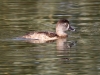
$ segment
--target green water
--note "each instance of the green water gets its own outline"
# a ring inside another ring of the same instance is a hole
[[[3,75],[100,75],[100,39],[100,0],[0,0],[0,74]],[[76,32],[72,32],[68,31],[69,37],[65,39],[62,39],[55,41],[47,43],[35,43],[27,41],[15,40],[13,39],[15,38],[24,35],[28,32],[35,31],[55,31],[55,26],[57,21],[62,18],[65,18],[69,20],[71,25],[76,28]],[[75,45],[73,45],[73,42],[75,42]],[[68,47],[71,45],[71,48]],[[61,46],[58,45],[62,44],[61,45]]]

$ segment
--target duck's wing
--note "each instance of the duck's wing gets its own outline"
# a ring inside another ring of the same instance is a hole
[[[36,32],[39,34],[45,34],[47,36],[53,38],[51,37],[55,37],[59,36],[55,33],[53,32],[48,32],[42,31],[44,32]]]

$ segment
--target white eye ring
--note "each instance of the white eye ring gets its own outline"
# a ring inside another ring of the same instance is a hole
[[[69,28],[69,25],[68,23],[66,30],[70,29]]]

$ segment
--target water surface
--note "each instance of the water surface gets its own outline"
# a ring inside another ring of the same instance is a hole
[[[100,0],[29,0],[25,1],[19,0],[0,0],[0,58],[0,74],[3,75],[95,75],[100,75],[100,45],[99,47],[100,41],[100,13]],[[23,35],[27,33],[27,32],[36,31],[55,31],[55,26],[57,21],[62,18],[65,18],[69,20],[71,25],[76,28],[76,32],[74,32],[68,31],[69,37],[65,39],[60,39],[56,41],[54,41],[43,43],[35,43],[28,41],[19,40],[15,40],[15,38]]]

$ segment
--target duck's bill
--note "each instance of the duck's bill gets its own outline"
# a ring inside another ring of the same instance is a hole
[[[74,31],[76,31],[74,30],[76,29],[71,26],[69,26],[69,30]]]

